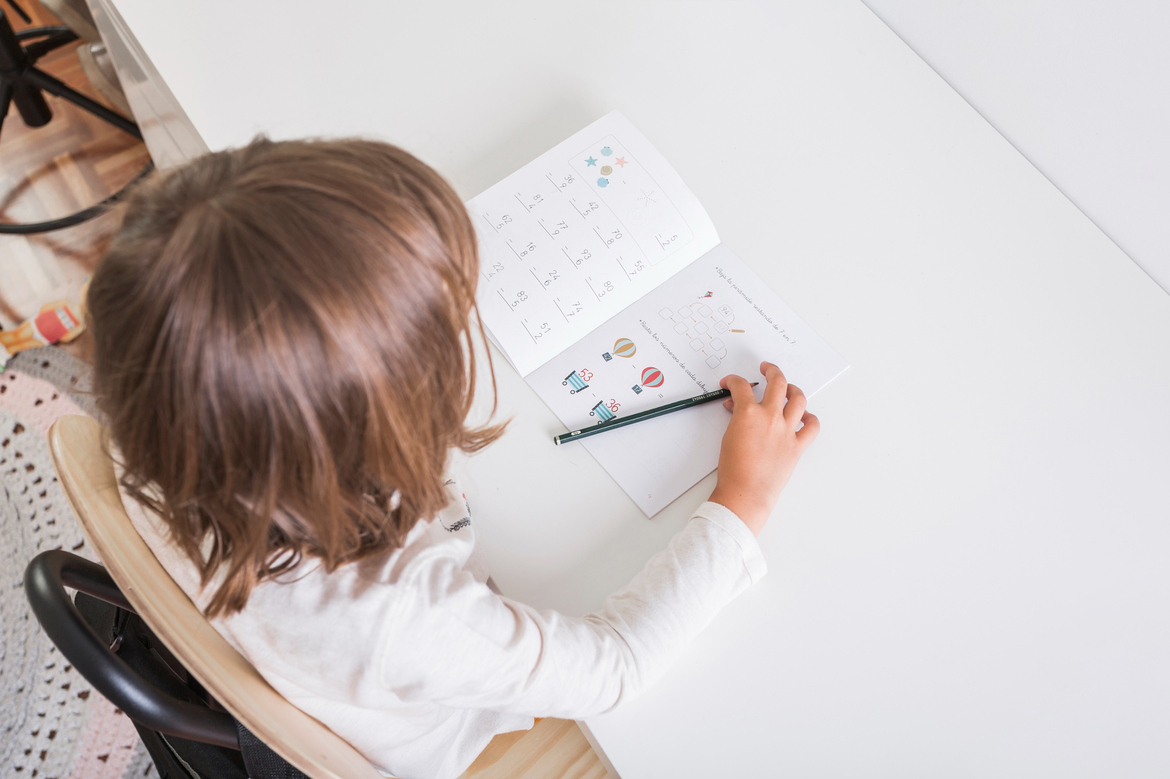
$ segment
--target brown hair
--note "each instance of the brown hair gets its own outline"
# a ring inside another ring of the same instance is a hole
[[[466,424],[476,378],[470,326],[478,268],[475,234],[460,198],[438,174],[408,153],[387,144],[361,140],[272,142],[260,138],[244,148],[211,154],[145,182],[129,199],[121,228],[88,287],[88,315],[95,341],[95,389],[125,470],[122,482],[130,494],[159,513],[179,547],[200,567],[204,585],[224,574],[206,609],[209,616],[238,612],[257,583],[291,569],[307,556],[319,558],[328,570],[399,545],[418,519],[433,516],[447,501],[443,475],[450,447],[474,452],[501,435],[503,425],[470,429]]]

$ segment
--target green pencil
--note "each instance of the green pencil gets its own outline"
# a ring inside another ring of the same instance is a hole
[[[558,445],[600,433],[710,402],[730,397],[730,391],[725,389],[712,391],[690,398],[673,402],[659,407],[636,413],[627,417],[615,418],[581,430],[574,431],[554,437],[554,444]],[[755,387],[760,382],[753,382],[751,386]]]

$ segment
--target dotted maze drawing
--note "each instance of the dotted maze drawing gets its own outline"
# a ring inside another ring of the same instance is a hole
[[[659,312],[660,317],[669,323],[674,332],[685,340],[690,349],[698,353],[708,367],[715,369],[727,358],[728,350],[724,339],[732,329],[731,325],[735,320],[735,315],[730,306],[724,304],[714,308],[706,302],[706,298],[701,298],[696,302],[689,302],[675,308],[664,307]]]

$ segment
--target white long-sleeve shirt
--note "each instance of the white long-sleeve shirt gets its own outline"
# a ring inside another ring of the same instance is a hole
[[[431,521],[420,521],[410,532],[403,547],[327,573],[312,559],[278,579],[258,584],[242,611],[211,623],[281,695],[343,737],[385,773],[404,779],[445,779],[458,776],[496,734],[532,727],[534,715],[581,719],[605,711],[638,692],[662,674],[672,659],[732,598],[763,575],[767,568],[753,534],[734,513],[717,503],[704,503],[664,550],[653,557],[627,587],[611,595],[598,610],[580,618],[535,609],[494,592],[487,584],[488,571],[476,549],[469,505],[456,483],[450,482],[452,502]],[[163,566],[200,609],[208,602],[211,590],[201,593],[196,566],[170,543],[160,519],[124,496],[132,521]]]

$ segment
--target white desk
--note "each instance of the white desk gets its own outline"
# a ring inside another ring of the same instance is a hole
[[[208,146],[220,149],[264,130],[273,136],[362,133],[398,142],[434,165],[470,197],[611,108],[619,108],[656,144],[706,205],[723,239],[854,365],[812,401],[825,426],[761,538],[772,573],[724,612],[655,688],[628,706],[587,724],[624,779],[665,776],[935,777],[1164,776],[1170,773],[1170,564],[1170,299],[859,2],[843,0],[747,4],[418,4],[310,4],[112,0]],[[509,368],[499,367],[501,407],[518,415],[508,435],[485,454],[458,464],[501,587],[537,605],[581,613],[625,581],[664,543],[714,483],[712,477],[648,522],[583,450],[551,449],[555,419]]]
[[[864,0],[871,9],[1166,290],[1170,292],[1170,172],[1170,102],[1164,97],[1170,93],[1170,5],[1163,0],[930,0]]]

